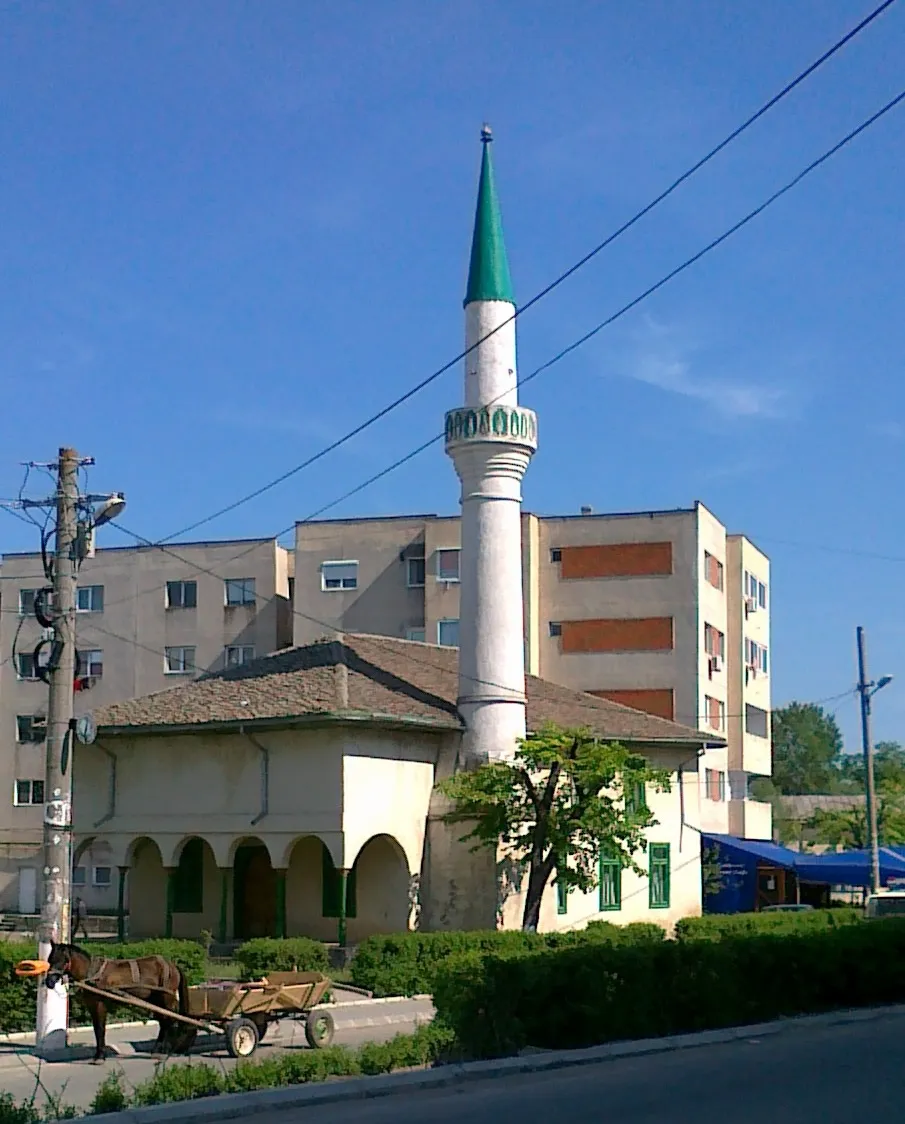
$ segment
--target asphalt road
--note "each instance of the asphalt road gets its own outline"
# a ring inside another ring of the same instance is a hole
[[[86,1110],[98,1086],[108,1074],[120,1068],[128,1088],[154,1075],[155,1063],[147,1052],[156,1033],[156,1024],[151,1024],[149,1032],[108,1032],[108,1041],[130,1039],[137,1053],[109,1058],[105,1064],[96,1066],[85,1060],[70,1062],[40,1062],[28,1053],[5,1049],[0,1052],[0,1090],[11,1093],[18,1101],[33,1097],[39,1109],[47,1104],[48,1098],[58,1098],[62,1104]],[[400,1033],[411,1033],[419,1023],[430,1020],[430,1004],[413,1000],[403,1005],[376,1006],[371,1009],[334,1009],[336,1024],[335,1043],[355,1048],[369,1041],[385,1041]],[[300,1023],[286,1022],[271,1030],[254,1055],[256,1060],[262,1060],[281,1050],[308,1049]],[[192,1059],[227,1068],[235,1064],[219,1040],[212,1040],[208,1048],[193,1052]],[[382,1019],[394,1019],[385,1025],[349,1026],[349,1022],[369,1021],[376,1023]],[[166,1065],[184,1065],[188,1060],[184,1056],[171,1058]]]
[[[507,1119],[523,1124],[610,1124],[785,1124],[851,1124],[862,1119],[873,1124],[900,1124],[905,1118],[905,1015],[843,1026],[791,1031],[733,1043],[602,1063],[594,1066],[466,1084],[436,1091],[254,1115],[255,1124],[459,1124],[496,1124]]]

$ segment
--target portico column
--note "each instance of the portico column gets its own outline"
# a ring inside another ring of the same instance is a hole
[[[220,898],[218,928],[218,939],[220,944],[225,944],[227,940],[228,926],[228,911],[229,883],[233,868],[223,867],[220,871]]]
[[[276,937],[281,939],[286,937],[286,885],[287,871],[283,868],[275,869],[276,917]]]
[[[177,868],[165,868],[166,884],[166,905],[165,928],[165,937],[169,939],[173,934],[173,916],[175,901],[175,893]]]
[[[118,872],[119,876],[118,885],[117,914],[117,938],[120,943],[124,942],[126,937],[125,928],[125,896],[126,880],[129,869],[129,866],[118,866]]]

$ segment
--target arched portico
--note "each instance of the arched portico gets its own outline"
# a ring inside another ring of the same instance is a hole
[[[156,841],[148,837],[139,837],[131,842],[125,854],[128,876],[129,936],[135,938],[162,936],[167,914],[167,879],[160,848]]]
[[[379,834],[370,838],[359,850],[349,876],[353,889],[353,907],[349,912],[347,927],[349,943],[356,943],[375,933],[401,932],[408,930],[411,911],[411,871],[404,851],[398,840],[387,834]]]
[[[258,836],[248,836],[236,840],[231,850],[233,877],[233,934],[236,941],[266,936],[285,935],[285,871],[275,871],[267,845]]]

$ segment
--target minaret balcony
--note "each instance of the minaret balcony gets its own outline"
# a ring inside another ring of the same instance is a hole
[[[529,447],[533,452],[537,447],[537,419],[534,411],[520,406],[491,406],[475,408],[462,407],[448,411],[445,416],[445,444],[447,452],[459,447],[486,443],[509,444]]]

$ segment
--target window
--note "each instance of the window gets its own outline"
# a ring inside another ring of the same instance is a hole
[[[642,782],[627,782],[625,786],[625,810],[627,816],[631,816],[643,814],[647,811],[646,792],[645,784]]]
[[[255,578],[249,578],[225,579],[225,602],[227,606],[254,605],[256,600],[255,587]]]
[[[45,782],[41,780],[16,780],[14,794],[14,806],[40,805],[44,803]]]
[[[757,597],[760,608],[766,609],[766,586],[764,583],[758,582],[758,592]]]
[[[39,678],[37,674],[33,653],[25,653],[19,652],[17,655],[17,678],[21,680],[35,681]]]
[[[77,587],[77,612],[102,612],[104,607],[104,585],[98,585]]]
[[[82,887],[86,885],[86,868],[83,866],[77,866],[73,868],[71,880],[73,887]]]
[[[44,741],[46,737],[46,717],[42,715],[17,715],[16,721],[17,729],[17,740],[21,743],[39,743]]]
[[[188,840],[183,847],[174,875],[173,898],[173,913],[203,913],[203,896],[204,841],[196,837]]]
[[[335,866],[329,850],[322,843],[322,917],[327,918],[339,918],[341,897],[341,875]],[[355,919],[357,912],[356,869],[354,865],[346,877],[346,904],[345,917]]]
[[[225,647],[225,666],[228,668],[241,666],[255,660],[255,647],[252,645],[233,645]],[[183,649],[192,653],[192,660],[194,663],[194,649]]]
[[[460,550],[455,548],[437,550],[437,580],[457,583],[460,579]]]
[[[568,911],[568,899],[569,887],[563,882],[557,880],[555,884],[556,888],[557,902],[557,913],[564,916]]]
[[[425,587],[426,566],[424,557],[414,557],[406,559],[407,575],[407,584],[410,588],[421,587]]]
[[[705,623],[704,638],[705,650],[708,655],[712,657],[716,656],[725,660],[725,635],[713,626],[709,624]]]
[[[599,911],[616,911],[621,909],[622,873],[622,865],[619,860],[601,856],[600,860],[599,881]]]
[[[551,622],[549,624],[549,633],[550,637],[562,637],[562,626],[561,622]]]
[[[94,887],[101,888],[108,888],[112,883],[112,868],[109,866],[94,866],[92,873],[92,881]]]
[[[723,563],[710,553],[705,551],[704,560],[705,579],[716,589],[722,591],[724,588],[724,570]]]
[[[561,563],[562,559],[562,552],[561,548],[551,548],[550,553],[550,559],[551,563]]]
[[[321,582],[323,591],[344,590],[355,590],[358,585],[358,561],[328,561],[321,564]]]
[[[35,599],[36,595],[39,591],[35,589],[19,589],[19,615],[24,616],[32,616],[34,612]]]
[[[458,647],[459,643],[459,619],[446,619],[438,621],[438,645],[445,646]]]
[[[426,633],[424,627],[418,628],[409,628],[406,632],[406,638],[409,640],[421,642],[425,642]]]
[[[79,653],[80,657],[78,671],[79,678],[100,678],[103,674],[103,650],[86,650]]]
[[[197,581],[167,581],[166,586],[166,609],[193,609],[197,607]]]
[[[178,674],[193,673],[195,669],[195,647],[165,647],[165,674]]]
[[[707,768],[705,771],[705,788],[707,798],[713,801],[720,802],[725,801],[726,795],[725,780],[726,782],[725,773],[721,771]]]
[[[746,703],[745,710],[745,729],[746,733],[763,738],[768,738],[768,714],[766,710]]]
[[[670,904],[670,845],[666,843],[649,843],[649,908],[653,909],[662,908],[668,908]]]
[[[745,661],[748,668],[752,668],[765,675],[768,673],[768,651],[766,646],[762,645],[755,641],[745,638]]]
[[[725,727],[725,701],[708,696],[705,696],[706,717],[710,728],[721,732]]]
[[[744,571],[744,590],[746,599],[751,599],[760,609],[766,609],[767,605],[767,589],[766,584],[758,580],[756,576],[748,571]]]

